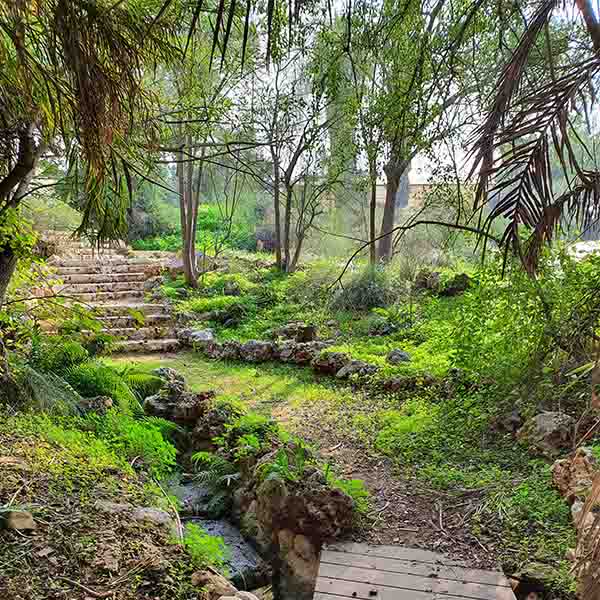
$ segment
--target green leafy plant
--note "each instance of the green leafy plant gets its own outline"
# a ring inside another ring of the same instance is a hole
[[[340,310],[365,311],[378,307],[386,307],[393,299],[394,293],[384,269],[369,267],[353,277],[338,293],[333,300],[333,307]]]
[[[129,413],[139,409],[139,402],[135,395],[122,378],[117,369],[96,361],[91,361],[77,365],[65,370],[64,377],[67,382],[84,397],[108,396],[114,399],[122,411]]]
[[[262,464],[258,468],[258,472],[259,476],[263,481],[274,480],[293,482],[297,482],[301,480],[303,474],[308,461],[308,453],[306,448],[302,445],[298,445],[294,450],[291,459],[286,449],[282,448],[276,454],[273,460]]]
[[[198,452],[192,455],[191,459],[196,471],[195,478],[209,489],[210,495],[210,499],[207,507],[209,512],[217,516],[224,514],[230,505],[232,495],[240,479],[240,474],[237,466],[220,455],[207,452]]]
[[[340,489],[354,500],[355,506],[358,513],[364,515],[368,513],[370,509],[370,494],[363,481],[358,479],[345,479],[336,477],[328,463],[323,471],[328,484],[332,487]]]
[[[60,374],[67,370],[82,364],[89,360],[89,352],[78,342],[62,336],[47,336],[33,345],[31,356],[32,365],[43,371],[48,371]]]
[[[218,569],[227,575],[226,564],[230,557],[230,552],[222,537],[209,535],[202,527],[195,523],[188,523],[185,529],[183,541],[184,548],[197,568],[204,568],[212,566]]]

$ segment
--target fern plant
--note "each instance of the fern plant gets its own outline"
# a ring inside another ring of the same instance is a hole
[[[234,464],[221,456],[207,452],[198,452],[192,455],[191,459],[197,471],[195,478],[198,482],[206,486],[210,494],[210,498],[207,504],[207,510],[211,515],[218,516],[224,514],[229,507],[231,502],[231,497],[240,480],[240,473]]]
[[[303,474],[308,460],[308,454],[307,450],[304,446],[300,445],[294,450],[292,461],[285,449],[280,449],[275,456],[274,460],[269,462],[264,463],[258,467],[258,472],[259,476],[263,481],[274,480],[293,482],[297,482],[301,480]]]

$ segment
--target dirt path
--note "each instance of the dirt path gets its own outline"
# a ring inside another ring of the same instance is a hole
[[[372,511],[353,535],[354,541],[363,541],[375,544],[408,545],[434,550],[465,560],[475,568],[494,568],[498,566],[494,544],[488,543],[484,544],[470,532],[470,519],[480,505],[480,492],[471,490],[455,490],[449,493],[429,489],[421,482],[404,475],[391,459],[380,455],[359,442],[344,435],[340,435],[334,426],[325,424],[330,420],[322,414],[327,411],[312,405],[295,410],[291,420],[288,409],[281,407],[273,411],[274,417],[283,421],[299,435],[315,445],[323,459],[331,463],[336,472],[348,479],[362,479],[371,494]]]

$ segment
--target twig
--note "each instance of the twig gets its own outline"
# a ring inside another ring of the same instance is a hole
[[[95,598],[107,598],[113,595],[114,591],[102,592],[98,592],[89,588],[82,584],[78,582],[62,576],[59,576],[59,580],[60,579],[78,587],[83,590],[90,595]]]
[[[177,524],[177,528],[178,534],[180,541],[182,541],[184,537],[183,532],[183,526],[178,512],[176,507],[170,498],[161,485],[159,481],[155,479],[155,483],[156,483],[168,502],[175,515],[176,520]]]

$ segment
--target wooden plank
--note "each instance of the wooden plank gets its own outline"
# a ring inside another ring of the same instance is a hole
[[[438,595],[434,596],[429,593],[416,592],[411,590],[400,590],[395,593],[392,600],[462,600],[452,596]],[[316,592],[312,600],[344,600],[347,598],[352,598],[356,600],[360,600],[360,596],[352,595],[351,596],[336,594],[331,594],[320,592]],[[383,600],[382,596],[377,595],[375,596],[370,596],[367,600]]]
[[[361,543],[339,543],[328,545],[324,550],[329,550],[367,556],[377,556],[383,558],[397,559],[414,561],[465,567],[467,566],[465,562],[449,558],[445,555],[417,548],[413,548],[400,546],[371,546]]]
[[[368,556],[330,550],[324,550],[321,555],[321,564],[343,565],[396,573],[419,575],[427,577],[433,576],[442,579],[446,579],[476,583],[494,585],[502,587],[511,587],[503,573],[458,567],[400,559],[384,558],[372,555]]]
[[[361,568],[336,565],[322,564],[319,571],[319,578],[349,582],[361,582],[378,587],[382,586],[394,588],[461,596],[478,600],[488,600],[496,597],[496,589],[510,590],[510,588],[497,588],[497,586],[457,581],[432,577],[425,577],[417,575],[387,572]]]
[[[474,599],[478,600],[482,597],[477,596],[473,597],[463,593],[446,594],[441,591],[427,590],[416,590],[392,586],[341,580],[321,576],[317,579],[315,591],[319,594],[328,594],[332,596],[352,598],[359,600],[441,600]],[[510,588],[496,588],[488,587],[488,594],[484,600],[516,600]]]

